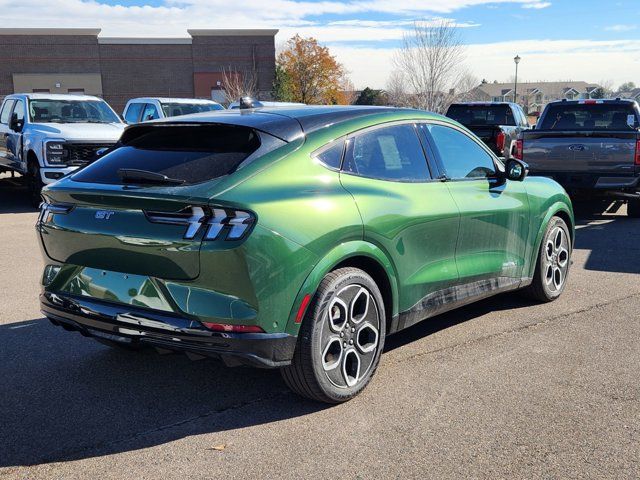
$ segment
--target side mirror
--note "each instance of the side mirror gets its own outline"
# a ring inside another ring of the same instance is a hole
[[[12,118],[9,126],[11,130],[18,133],[21,132],[24,126],[24,119],[18,119],[16,115],[15,114]]]
[[[508,180],[517,181],[523,181],[528,174],[529,169],[527,164],[525,162],[515,159],[510,159],[506,162],[505,171],[505,176]]]

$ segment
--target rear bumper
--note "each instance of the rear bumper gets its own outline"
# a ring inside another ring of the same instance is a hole
[[[597,191],[602,193],[619,191],[630,192],[634,192],[638,190],[638,186],[640,182],[640,177],[629,175],[625,176],[621,176],[602,174],[587,172],[555,172],[533,171],[529,174],[533,176],[542,176],[551,178],[564,187],[567,191],[588,190]]]
[[[138,343],[162,349],[173,350],[222,359],[228,366],[243,365],[266,368],[275,368],[290,364],[296,344],[297,337],[284,333],[240,333],[212,332],[208,330],[197,321],[177,316],[172,314],[105,302],[78,296],[46,292],[40,294],[41,312],[56,324],[81,333],[86,336],[111,340],[125,344]]]

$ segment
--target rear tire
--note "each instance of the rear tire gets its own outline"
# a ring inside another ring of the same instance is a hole
[[[281,369],[282,377],[289,388],[300,395],[316,401],[335,404],[350,400],[360,393],[368,384],[376,371],[384,345],[386,326],[383,298],[378,287],[372,278],[362,270],[349,267],[336,270],[326,275],[319,287],[302,323],[295,352],[291,365]]]
[[[38,207],[41,202],[41,191],[44,185],[41,178],[40,167],[35,161],[31,160],[28,164],[27,181],[28,190],[29,194],[29,199],[31,206]]]
[[[572,248],[569,230],[564,220],[554,216],[550,220],[542,240],[532,283],[523,290],[526,295],[535,300],[542,302],[550,302],[556,300],[564,290],[571,263]]]
[[[640,218],[640,199],[631,199],[627,201],[627,216],[631,218]]]

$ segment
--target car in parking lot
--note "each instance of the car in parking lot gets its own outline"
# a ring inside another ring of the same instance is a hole
[[[85,95],[32,93],[7,95],[0,108],[0,170],[13,171],[26,175],[32,204],[38,205],[40,201],[40,191],[43,185],[49,184],[95,159],[99,150],[114,146],[124,129],[124,125],[118,116],[105,101],[97,97]]]
[[[539,301],[553,301],[563,292],[570,266],[575,225],[570,200],[560,185],[546,178],[527,178],[526,164],[514,159],[504,165],[475,135],[446,117],[409,109],[333,106],[213,112],[130,126],[115,149],[85,168],[47,188],[37,226],[45,259],[40,300],[43,313],[55,324],[115,346],[134,348],[146,346],[220,358],[226,363],[280,368],[286,384],[301,395],[331,404],[351,399],[366,387],[377,368],[386,336],[440,313],[498,293],[522,289]]]
[[[130,99],[127,103],[123,112],[123,118],[126,123],[130,124],[165,118],[218,110],[222,110],[225,108],[218,103],[211,100],[203,99],[179,98],[144,97]]]

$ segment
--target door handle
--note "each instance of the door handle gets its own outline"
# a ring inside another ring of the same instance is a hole
[[[583,151],[586,149],[585,145],[578,144],[574,144],[567,147],[572,151]]]

